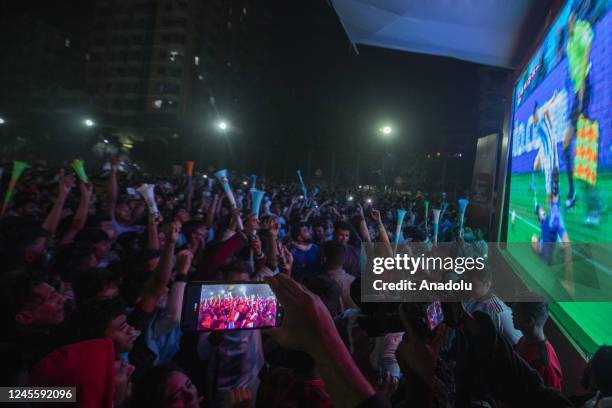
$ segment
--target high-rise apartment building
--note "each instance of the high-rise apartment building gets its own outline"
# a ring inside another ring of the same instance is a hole
[[[198,21],[202,0],[98,0],[96,7],[88,57],[87,80],[87,90],[108,127],[128,127],[145,130],[155,128],[172,136],[177,130],[182,116],[188,114],[194,78],[194,68],[200,63],[195,53],[198,37]]]

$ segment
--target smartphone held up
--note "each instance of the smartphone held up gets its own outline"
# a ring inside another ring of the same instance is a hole
[[[191,282],[186,288],[184,299],[181,328],[187,331],[229,331],[271,328],[280,326],[282,319],[282,308],[268,284],[261,282]]]

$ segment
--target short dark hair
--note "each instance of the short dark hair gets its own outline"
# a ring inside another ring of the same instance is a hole
[[[80,242],[85,242],[89,243],[94,244],[105,241],[110,241],[108,235],[102,230],[98,228],[86,228],[78,233],[75,238],[75,241]]]
[[[237,273],[250,275],[251,269],[249,263],[240,259],[233,259],[231,262],[221,268],[221,271],[224,279],[228,279],[229,281],[231,275]]]
[[[76,336],[80,341],[90,339],[104,337],[104,334],[110,322],[119,316],[127,314],[125,303],[119,298],[98,300],[92,299],[84,303],[77,308],[72,323]]]
[[[97,293],[110,286],[117,283],[114,274],[109,270],[101,268],[95,268],[83,272],[77,276],[73,284],[73,288],[75,296],[75,300],[78,305],[96,298]]]
[[[37,286],[44,282],[42,275],[38,270],[19,268],[11,271],[3,275],[0,280],[0,310],[1,322],[4,328],[15,328],[17,324],[14,317],[29,304],[41,300],[39,296],[33,291]]]
[[[191,220],[182,225],[182,231],[188,241],[190,239],[192,234],[196,232],[199,228],[206,227],[207,227],[206,223],[204,221],[198,220]]]
[[[25,262],[25,255],[28,247],[34,243],[37,238],[45,237],[49,237],[49,233],[41,227],[39,222],[14,216],[16,217],[3,217],[0,221],[0,249],[2,250],[4,268],[22,266]]]
[[[348,230],[349,232],[353,229],[351,225],[346,222],[342,221],[337,221],[334,225],[334,231],[341,230]]]
[[[296,241],[298,237],[302,228],[305,227],[309,227],[309,224],[305,222],[297,222],[292,225],[290,233],[292,240]]]
[[[548,318],[548,304],[545,302],[520,302],[515,305],[515,308],[520,309],[521,313],[522,313],[529,317],[533,318],[536,325],[539,326],[544,326]]]
[[[337,282],[325,275],[320,275],[313,278],[306,283],[307,288],[313,293],[320,297],[332,316],[337,316],[341,311],[340,299],[341,295],[341,289]]]
[[[601,345],[591,359],[591,372],[594,378],[593,378],[598,389],[605,395],[610,395],[612,392],[612,346],[608,345]]]
[[[134,384],[134,388],[129,406],[138,407],[162,408],[166,406],[165,389],[164,384],[173,372],[180,372],[186,375],[185,371],[175,364],[171,362],[159,366],[150,368],[143,372],[137,379]]]
[[[90,243],[84,242],[77,242],[69,244],[63,245],[57,248],[54,259],[53,268],[59,275],[64,282],[73,282],[75,278],[81,274],[86,269],[86,264],[93,253],[93,247]]]
[[[86,222],[86,227],[88,227],[99,228],[102,222],[112,222],[112,218],[108,215],[107,215],[99,214],[101,215],[96,215],[92,217],[88,217],[87,224]]]
[[[143,268],[135,268],[131,270],[123,270],[123,278],[120,287],[120,296],[131,306],[135,305],[142,292],[152,273],[150,270]]]
[[[322,246],[322,253],[325,260],[325,266],[328,268],[339,268],[343,266],[345,262],[346,258],[346,247],[341,243],[334,241],[326,241]]]

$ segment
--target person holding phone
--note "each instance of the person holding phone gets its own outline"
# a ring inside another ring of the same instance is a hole
[[[264,359],[261,330],[237,330],[233,331],[202,332],[198,335],[197,354],[200,360],[206,363],[208,373],[206,387],[206,394],[209,398],[209,407],[224,407],[225,401],[233,390],[237,388],[249,389],[252,395],[256,395],[259,384],[258,374],[264,364]],[[223,269],[223,280],[233,282],[249,282],[250,268],[245,262],[231,263]]]

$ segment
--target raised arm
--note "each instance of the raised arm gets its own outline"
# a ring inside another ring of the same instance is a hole
[[[371,239],[365,218],[362,205],[358,205],[357,209],[360,220],[359,221],[359,231],[361,236],[363,240],[364,241],[369,243],[372,242]]]
[[[316,210],[316,207],[313,206],[307,211],[306,215],[302,218],[302,222],[308,222],[309,219]]]
[[[239,225],[238,220],[242,211],[238,208],[235,208],[231,210],[231,219],[229,224],[228,229],[236,232],[239,228]]]
[[[49,213],[43,223],[42,228],[49,232],[51,236],[55,235],[61,216],[62,211],[67,197],[75,182],[74,176],[70,174],[65,176],[63,169],[60,172],[58,192],[55,202]]]
[[[79,187],[81,195],[79,205],[70,227],[66,233],[62,238],[61,243],[64,244],[72,243],[75,237],[83,228],[87,219],[90,198],[92,193],[92,185],[80,182]]]
[[[154,311],[162,294],[164,289],[168,284],[172,270],[173,255],[176,243],[178,239],[181,228],[180,222],[174,221],[167,232],[166,244],[161,255],[160,261],[151,278],[146,283],[142,293],[141,298],[137,305],[140,310],[146,313],[150,313]]]
[[[177,278],[173,284],[169,294],[166,309],[166,315],[169,322],[175,326],[181,323],[180,322],[182,310],[183,297],[188,275],[193,257],[193,255],[190,251],[185,249],[179,252],[177,256],[176,274]]]
[[[291,202],[289,206],[285,212],[284,211],[283,217],[287,220],[289,220],[295,204],[296,204],[297,200],[295,197],[292,197]]]
[[[219,201],[219,194],[215,193],[213,197],[212,201],[209,206],[207,211],[206,224],[208,228],[212,228],[214,224],[216,207]]]
[[[274,218],[270,223],[268,230],[269,234],[269,240],[267,248],[267,262],[270,269],[274,270],[277,268],[278,264],[279,249],[278,248],[278,234],[280,227],[280,225],[276,219]]]
[[[114,158],[111,163],[109,180],[108,189],[108,209],[107,207],[108,215],[113,219],[115,219],[115,211],[118,197],[118,193],[119,189],[117,179],[117,160],[118,159]]]
[[[376,224],[379,233],[380,241],[385,246],[388,256],[393,256],[393,250],[383,222],[382,221],[381,215],[379,210],[372,209],[371,212],[372,217]]]
[[[159,242],[158,225],[161,220],[161,216],[158,214],[152,214],[149,210],[148,219],[148,246],[147,244],[148,249],[159,250]]]
[[[191,214],[192,205],[193,189],[193,184],[192,184],[187,187],[186,202],[186,210]]]
[[[367,400],[375,394],[375,390],[360,371],[338,333],[330,313],[319,297],[313,294],[289,277],[283,274],[279,274],[271,278],[266,279],[284,308],[285,314],[283,324],[279,329],[275,329],[269,332],[283,347],[304,351],[312,356],[336,407],[354,407]]]

